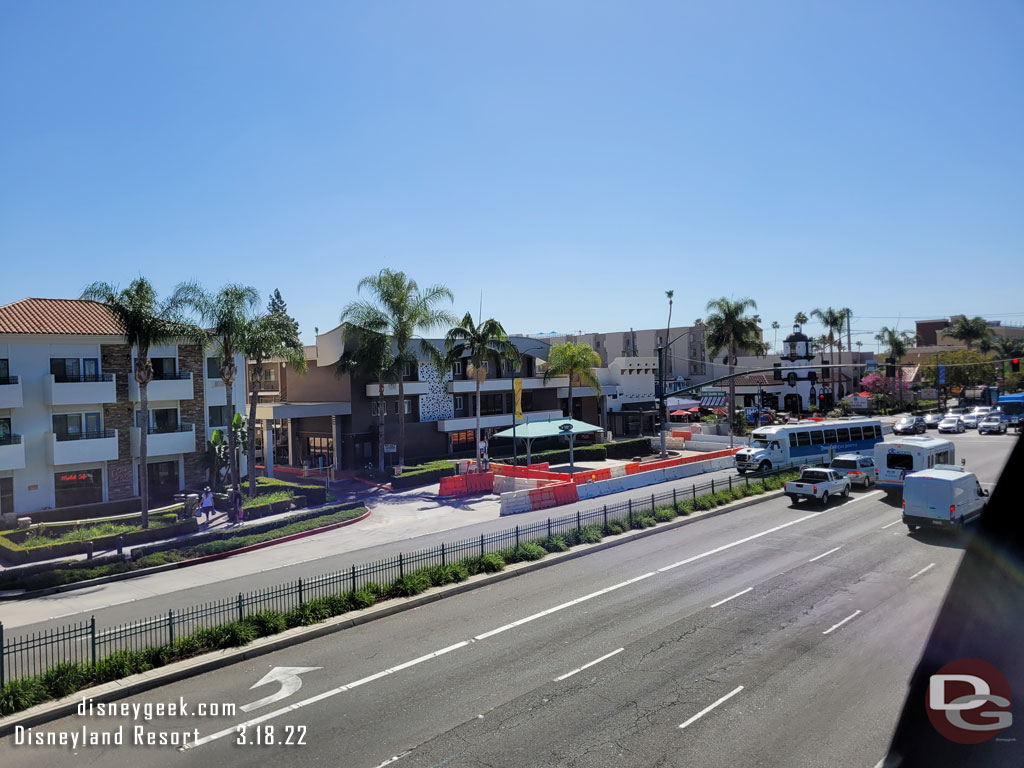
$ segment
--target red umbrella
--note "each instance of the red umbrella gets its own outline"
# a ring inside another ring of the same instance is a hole
[[[685,415],[688,411],[680,410],[675,410],[677,411],[673,411],[669,414],[672,416],[681,416]]]
[[[693,413],[698,413],[700,409],[699,407],[693,407],[688,410],[688,412]]]
[[[713,413],[720,415],[727,415],[725,410],[721,408],[715,408],[714,410],[713,408]]]

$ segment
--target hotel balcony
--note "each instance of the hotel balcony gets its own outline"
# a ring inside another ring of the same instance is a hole
[[[0,440],[0,471],[5,470],[11,470],[24,469],[26,465],[24,448],[21,435],[12,434],[7,437]]]
[[[58,377],[51,374],[44,377],[45,403],[52,406],[65,405],[90,405],[116,402],[116,377],[112,374],[85,375],[76,377]]]
[[[562,376],[550,377],[546,383],[542,377],[523,377],[523,391],[564,387],[568,387],[568,377]],[[513,378],[498,378],[481,381],[481,393],[509,392],[513,390]],[[458,379],[446,383],[447,391],[452,394],[461,394],[476,393],[476,382],[472,379]]]
[[[193,380],[193,375],[190,371],[158,379],[154,378],[147,386],[147,401],[171,401],[190,400],[194,399]],[[133,402],[139,402],[140,398],[139,385],[132,376],[129,380],[129,399]]]
[[[54,433],[49,433],[48,455],[49,465],[56,466],[118,460],[118,431],[109,429],[96,432],[87,432],[72,436],[59,436]]]
[[[430,383],[421,381],[408,381],[404,383],[404,395],[408,397],[427,394],[430,392]],[[398,385],[394,383],[384,385],[384,396],[393,398],[398,396]],[[366,396],[369,398],[378,398],[378,384],[374,382],[366,384]]]
[[[8,377],[0,377],[0,409],[15,408],[22,407],[23,403],[22,390],[22,386],[19,377],[15,376]]]
[[[477,421],[475,416],[439,420],[437,423],[438,431],[449,432],[475,429]],[[490,428],[511,427],[513,423],[513,413],[503,414],[485,415],[480,418],[480,428]],[[518,423],[538,421],[564,419],[564,415],[561,410],[549,410],[524,413],[524,420]]]
[[[183,424],[172,430],[151,427],[148,432],[147,447],[148,457],[191,453],[196,451],[195,429],[193,424]],[[141,429],[133,426],[130,431],[130,439],[132,458],[140,457]]]

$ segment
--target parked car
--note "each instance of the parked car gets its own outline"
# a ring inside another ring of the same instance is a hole
[[[1001,412],[989,412],[978,425],[978,430],[979,434],[1005,434],[1007,431],[1007,419]]]
[[[841,454],[833,459],[828,468],[833,470],[839,475],[848,479],[852,485],[858,485],[864,488],[868,488],[875,484],[874,457],[864,456],[856,454]]]
[[[961,433],[965,432],[965,428],[963,424],[962,419],[958,416],[951,416],[947,415],[938,425],[938,431],[941,433]]]
[[[968,411],[964,408],[958,407],[953,407],[948,409],[945,415],[948,416],[962,416]]]
[[[924,420],[927,428],[932,429],[937,428],[944,415],[938,412],[930,412],[924,415]]]
[[[893,427],[894,434],[918,434],[926,432],[927,426],[923,417],[907,415],[900,418]]]
[[[965,428],[973,429],[977,428],[980,417],[976,414],[972,412],[964,415],[960,417],[962,423]]]

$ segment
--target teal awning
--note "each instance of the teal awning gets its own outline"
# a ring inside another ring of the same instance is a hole
[[[573,419],[563,418],[551,420],[523,422],[515,427],[515,436],[511,428],[492,435],[492,438],[503,438],[534,439],[546,437],[553,437],[563,435],[576,435],[603,431],[601,427]]]

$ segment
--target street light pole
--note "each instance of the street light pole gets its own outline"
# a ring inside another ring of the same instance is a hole
[[[658,349],[659,385],[659,410],[661,419],[660,432],[660,450],[662,459],[667,457],[667,401],[665,389],[665,347],[661,345]]]

